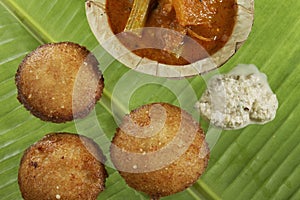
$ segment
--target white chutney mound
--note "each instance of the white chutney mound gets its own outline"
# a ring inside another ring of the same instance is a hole
[[[276,113],[278,106],[278,101],[276,96],[272,91],[268,83],[266,75],[258,70],[256,66],[252,65],[239,65],[227,74],[213,76],[207,83],[207,89],[195,106],[200,111],[201,115],[210,121],[210,123],[217,127],[224,129],[238,129],[254,123],[261,124],[267,123],[275,118]]]

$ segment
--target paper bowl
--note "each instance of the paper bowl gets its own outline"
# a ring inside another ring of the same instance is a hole
[[[237,0],[237,12],[236,21],[233,29],[232,34],[226,44],[214,54],[208,57],[186,65],[173,65],[163,64],[156,61],[140,57],[133,53],[121,43],[111,30],[105,8],[106,0],[94,0],[85,2],[87,18],[92,31],[101,46],[115,58],[128,67],[139,72],[161,77],[188,77],[198,75],[215,69],[223,65],[226,61],[232,57],[245,41],[248,37],[252,27],[254,16],[254,0]]]

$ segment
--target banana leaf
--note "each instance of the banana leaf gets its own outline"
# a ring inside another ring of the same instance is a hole
[[[89,27],[85,13],[85,0],[1,0],[0,5],[0,200],[22,199],[18,186],[17,177],[20,159],[25,149],[48,133],[53,132],[70,132],[84,134],[94,139],[108,155],[109,143],[113,136],[122,116],[138,106],[153,102],[167,102],[181,107],[189,112],[202,123],[203,127],[207,133],[209,144],[211,148],[211,156],[208,168],[203,176],[190,188],[177,194],[161,199],[200,199],[205,200],[228,199],[251,199],[255,200],[272,199],[300,199],[300,96],[300,1],[296,0],[285,1],[275,0],[256,0],[255,5],[255,18],[252,31],[247,41],[237,53],[223,66],[219,70],[200,76],[178,80],[158,78],[136,72],[130,70],[114,59],[100,47]],[[61,41],[72,41],[87,47],[95,54],[100,63],[100,67],[104,74],[105,82],[105,88],[103,96],[93,112],[86,119],[60,124],[44,122],[32,116],[16,99],[17,94],[14,77],[19,64],[25,55],[41,44]],[[239,63],[252,63],[258,66],[261,71],[267,75],[271,87],[276,94],[279,101],[279,106],[276,117],[273,121],[265,125],[251,125],[243,129],[232,131],[223,131],[213,128],[206,122],[199,118],[197,113],[193,107],[196,100],[199,99],[206,87],[205,81],[214,73],[226,73]],[[129,188],[115,169],[108,163],[107,167],[109,174],[106,184],[106,190],[99,195],[98,199],[149,199],[146,195]]]

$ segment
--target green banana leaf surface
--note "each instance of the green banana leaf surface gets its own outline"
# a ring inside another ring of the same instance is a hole
[[[206,88],[205,80],[215,72],[178,80],[155,77],[132,71],[114,59],[101,48],[90,29],[85,12],[85,0],[0,0],[0,200],[22,199],[18,186],[18,168],[24,150],[50,132],[68,132],[84,134],[94,139],[101,147],[106,155],[109,150],[109,142],[113,136],[122,116],[131,110],[145,104],[155,102],[167,102],[182,107],[197,118],[198,114],[194,107],[195,102],[199,99]],[[270,86],[277,96],[279,103],[276,118],[270,123],[263,125],[251,125],[243,129],[231,131],[223,131],[213,128],[206,122],[200,119],[205,131],[215,138],[210,138],[211,154],[208,169],[193,186],[182,192],[162,199],[191,200],[196,199],[200,200],[235,199],[247,200],[282,199],[300,200],[300,64],[300,0],[283,1],[277,0],[255,0],[255,18],[252,30],[247,41],[229,61],[216,71],[224,74],[240,63],[254,64],[267,75]],[[30,114],[18,101],[14,77],[19,64],[27,54],[43,43],[69,41],[81,44],[93,52],[99,61],[105,80],[105,90],[93,113],[85,119],[61,124],[57,124],[41,121]],[[106,182],[106,190],[99,195],[98,199],[108,199],[112,200],[125,199],[150,199],[146,195],[129,188],[119,174],[108,164],[109,177]]]

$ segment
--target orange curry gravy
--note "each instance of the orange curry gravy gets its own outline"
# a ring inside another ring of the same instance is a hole
[[[123,31],[125,27],[131,11],[133,3],[133,0],[106,0],[106,10],[111,28],[114,34],[122,33],[119,40],[129,49],[133,50],[134,53],[142,57],[144,57],[163,63],[173,65],[182,65],[189,64],[213,54],[223,47],[229,39],[232,33],[237,13],[237,5],[236,0],[199,0],[199,3],[204,3],[208,8],[210,14],[202,14],[206,16],[204,23],[197,25],[187,25],[183,28],[188,28],[198,35],[209,39],[209,41],[196,38],[194,35],[189,32],[182,31],[182,27],[177,20],[175,9],[167,5],[163,5],[164,1],[171,1],[169,0],[156,0],[155,4],[149,12],[145,27],[161,27],[180,32],[188,36],[181,40],[179,39],[174,39],[175,42],[183,44],[181,50],[180,57],[173,53],[157,46],[150,49],[148,44],[160,43],[161,41],[157,39],[157,33],[147,32],[144,31],[141,38],[133,34],[123,34]],[[156,37],[152,36],[156,34]]]

